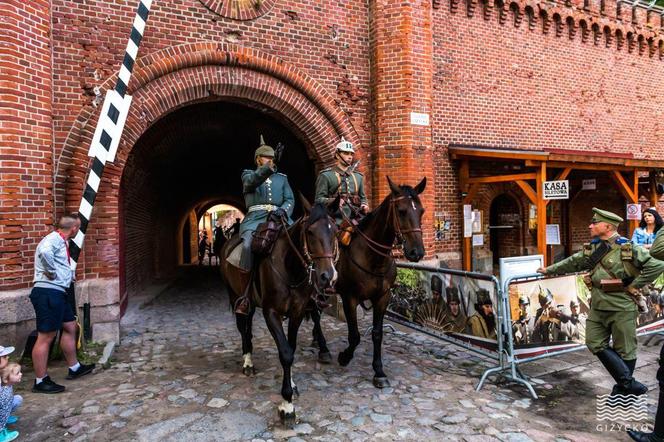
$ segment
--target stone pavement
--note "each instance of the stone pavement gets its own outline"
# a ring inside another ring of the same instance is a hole
[[[67,385],[67,393],[49,396],[28,392],[33,378],[29,366],[18,391],[26,397],[20,423],[21,440],[164,441],[252,440],[329,441],[401,440],[530,441],[628,440],[623,431],[595,431],[595,395],[608,393],[612,382],[587,351],[524,365],[524,371],[535,378],[540,400],[531,400],[522,387],[490,380],[480,393],[473,391],[481,373],[492,364],[463,349],[403,329],[385,334],[384,365],[393,387],[380,391],[372,386],[371,339],[364,336],[354,359],[346,369],[336,364],[336,355],[346,346],[345,324],[327,316],[322,322],[335,363],[323,366],[316,361],[316,349],[309,347],[312,323],[302,325],[293,376],[301,396],[295,400],[298,423],[294,428],[282,428],[275,409],[280,401],[281,370],[273,341],[268,333],[260,310],[254,319],[254,362],[258,374],[250,378],[241,374],[240,339],[218,276],[209,269],[190,269],[187,275],[159,292],[153,300],[129,312],[123,320],[121,345],[116,349],[110,368],[76,381],[64,381],[66,367],[57,362],[50,371],[51,377]],[[651,387],[651,409],[657,394],[654,377],[659,346],[641,347],[637,376]],[[361,315],[363,328],[370,324],[370,317]]]

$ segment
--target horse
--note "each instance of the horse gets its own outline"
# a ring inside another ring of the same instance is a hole
[[[307,200],[301,197],[305,215],[290,226],[283,228],[277,238],[270,254],[256,262],[253,289],[254,298],[258,298],[268,328],[278,348],[280,362],[283,369],[283,379],[281,391],[283,402],[277,407],[282,423],[289,424],[295,423],[295,410],[292,399],[297,390],[292,380],[291,367],[293,363],[298,330],[312,300],[312,294],[319,293],[334,286],[337,276],[335,265],[339,251],[336,236],[337,228],[332,217],[339,209],[339,198],[329,205],[317,204],[312,207]],[[250,357],[253,350],[251,328],[256,306],[253,301],[248,315],[236,315],[236,325],[242,337],[243,373],[248,376],[256,372]],[[226,259],[239,240],[227,242],[223,252],[222,270],[229,293],[230,305],[234,305],[244,288],[237,272]],[[285,316],[289,318],[288,335],[283,332],[282,320]]]
[[[348,329],[348,347],[338,355],[338,361],[341,366],[347,366],[353,358],[354,352],[360,341],[357,319],[357,305],[368,300],[372,303],[373,313],[373,326],[372,330],[374,379],[373,383],[376,388],[385,388],[391,385],[383,370],[382,357],[383,320],[391,296],[390,289],[396,280],[396,263],[391,253],[395,243],[403,246],[403,254],[410,262],[417,262],[425,256],[425,250],[422,237],[421,221],[424,210],[419,198],[426,185],[426,177],[414,187],[406,185],[396,186],[388,176],[387,180],[390,188],[390,194],[371,212],[361,221],[355,229],[351,243],[346,247],[342,247],[337,267],[339,275],[335,287],[342,300]],[[314,339],[318,338],[314,332]]]

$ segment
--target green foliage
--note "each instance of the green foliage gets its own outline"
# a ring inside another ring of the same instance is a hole
[[[418,273],[416,270],[399,268],[397,270],[396,284],[407,287],[413,289],[419,286],[419,282]]]

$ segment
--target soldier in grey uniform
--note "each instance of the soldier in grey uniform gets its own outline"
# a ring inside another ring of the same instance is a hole
[[[341,203],[341,209],[347,218],[352,219],[356,217],[356,215],[352,208],[363,214],[368,213],[369,209],[368,201],[364,189],[364,178],[362,174],[354,169],[352,163],[355,151],[352,143],[346,140],[342,137],[340,142],[336,145],[336,156],[337,164],[320,172],[316,182],[315,202],[319,203],[328,204],[334,200],[340,194],[342,198]],[[341,214],[336,217],[337,225],[341,225],[343,218]]]
[[[517,344],[528,344],[532,342],[532,336],[535,318],[529,312],[530,301],[527,295],[523,295],[519,297],[519,318],[513,321],[512,325],[515,342]]]
[[[593,207],[593,216],[589,228],[593,240],[584,246],[583,250],[555,264],[538,270],[540,273],[553,275],[585,271],[590,272],[586,282],[591,286],[591,311],[586,323],[586,344],[590,351],[597,356],[616,382],[612,394],[633,394],[640,395],[647,392],[647,387],[634,379],[632,375],[636,364],[637,342],[636,336],[637,306],[643,302],[643,298],[638,296],[638,290],[656,279],[664,270],[664,262],[652,258],[645,249],[632,243],[617,233],[617,227],[623,220],[619,215]],[[612,338],[614,347],[608,346]]]
[[[253,265],[253,254],[251,250],[252,237],[259,224],[265,222],[271,212],[285,219],[287,224],[292,224],[291,216],[294,206],[294,196],[286,175],[277,172],[274,149],[265,143],[261,134],[260,145],[255,152],[254,158],[257,166],[256,170],[244,170],[242,174],[243,191],[247,213],[240,225],[240,235],[242,239],[242,253],[240,261],[241,272],[248,286],[250,282]],[[247,314],[249,309],[248,290],[245,289],[244,294],[237,300],[236,313]]]

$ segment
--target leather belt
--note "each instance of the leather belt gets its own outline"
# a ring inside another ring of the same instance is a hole
[[[259,205],[254,205],[250,207],[249,206],[248,212],[261,211],[269,211],[267,212],[273,211],[279,208],[279,207],[274,205],[268,204],[261,204]]]

